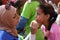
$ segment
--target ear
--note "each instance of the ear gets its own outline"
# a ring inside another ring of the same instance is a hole
[[[49,19],[50,17],[49,13],[48,15],[47,13],[46,18]]]

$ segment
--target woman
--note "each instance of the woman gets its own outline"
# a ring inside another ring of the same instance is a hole
[[[11,5],[9,2],[5,5],[0,6],[0,40],[18,40],[18,37],[17,32],[15,28],[17,28],[15,26],[17,25],[19,17],[19,15],[17,15],[16,10],[16,8],[12,6]]]
[[[31,35],[30,39],[33,39],[34,35],[36,38],[36,34],[38,27],[39,29],[39,26],[40,24],[41,28],[41,29],[44,35],[45,39],[46,40],[60,40],[60,26],[57,24],[56,24],[55,20],[56,22],[57,14],[54,10],[54,9],[50,4],[44,3],[45,4],[40,4],[38,8],[37,6],[36,13],[37,11],[36,17],[36,21],[32,21],[31,26],[30,24],[31,31]],[[41,26],[42,25],[43,24],[45,26]],[[34,31],[33,32],[33,30],[34,30]],[[33,36],[32,37],[32,35],[33,35]]]

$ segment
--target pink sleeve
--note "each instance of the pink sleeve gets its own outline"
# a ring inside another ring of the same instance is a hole
[[[58,26],[54,27],[55,31],[54,29],[54,33],[55,37],[54,35],[55,39],[56,40],[60,40],[60,26]]]
[[[42,31],[44,36],[46,36],[46,29],[44,25],[42,25],[41,28]]]
[[[55,23],[56,24],[53,24],[51,28],[50,33],[49,39],[52,40],[60,40],[60,26]]]

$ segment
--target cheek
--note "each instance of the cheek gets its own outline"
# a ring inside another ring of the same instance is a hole
[[[16,26],[18,24],[19,18],[15,18],[13,22],[14,25]]]
[[[18,20],[14,20],[13,22],[13,26],[16,26],[18,22],[16,21]]]
[[[43,17],[41,15],[40,17],[38,16],[37,15],[36,20],[38,23],[43,23]]]

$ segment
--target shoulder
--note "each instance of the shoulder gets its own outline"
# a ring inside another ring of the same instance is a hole
[[[60,31],[60,27],[57,23],[53,23],[51,27],[51,30],[49,31],[53,31],[55,34],[55,32],[59,32]]]

